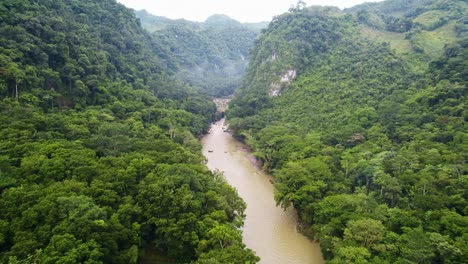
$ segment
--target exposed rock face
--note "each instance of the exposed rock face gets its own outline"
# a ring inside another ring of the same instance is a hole
[[[297,71],[294,69],[290,69],[286,71],[286,72],[281,78],[279,82],[272,83],[271,85],[271,89],[269,95],[272,96],[277,96],[281,94],[282,88],[283,87],[287,88],[288,86],[296,76],[297,75]]]
[[[281,82],[285,82],[289,83],[296,77],[297,73],[295,69],[291,69],[287,71],[281,78]]]

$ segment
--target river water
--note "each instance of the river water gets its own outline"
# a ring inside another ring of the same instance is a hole
[[[318,244],[311,241],[297,231],[297,215],[293,209],[285,211],[276,205],[274,199],[274,188],[270,181],[269,176],[264,174],[255,164],[255,160],[248,151],[245,145],[235,139],[228,133],[224,131],[226,127],[223,119],[212,125],[210,133],[202,139],[203,153],[208,160],[207,165],[211,170],[219,170],[223,172],[228,183],[237,189],[239,194],[247,204],[245,224],[243,230],[243,242],[261,258],[260,264],[317,264],[324,263]]]

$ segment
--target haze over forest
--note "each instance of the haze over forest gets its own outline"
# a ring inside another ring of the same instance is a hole
[[[298,212],[303,234],[318,242],[326,263],[464,263],[468,257],[467,93],[468,75],[468,3],[463,0],[389,0],[346,8],[312,6],[302,1],[264,23],[243,23],[224,15],[214,15],[201,22],[175,20],[130,9],[114,0],[2,0],[0,4],[0,209],[0,263],[150,263],[156,261],[170,263],[258,263],[261,259],[241,241],[246,204],[220,172],[208,170],[199,139],[208,133],[211,124],[225,114],[230,133],[249,147],[263,170],[271,175],[275,190],[275,203],[284,209],[292,207]],[[217,112],[213,98],[232,97],[226,113]]]

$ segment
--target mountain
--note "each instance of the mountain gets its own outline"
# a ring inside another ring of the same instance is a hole
[[[205,20],[204,25],[210,27],[237,27],[242,26],[242,23],[233,19],[226,15],[220,14],[216,14],[209,17]]]
[[[206,131],[215,111],[215,105],[209,98],[177,78],[178,67],[172,54],[167,51],[164,43],[157,42],[144,30],[133,12],[112,0],[59,0],[47,1],[25,0],[3,0],[0,4],[0,263],[136,263],[154,255],[161,255],[168,260],[180,263],[258,262],[258,258],[242,242],[240,229],[246,205],[220,175],[210,172],[205,166],[198,137]]]
[[[199,87],[200,91],[208,95],[218,97],[231,95],[239,87],[249,60],[249,50],[253,47],[254,41],[260,32],[261,27],[266,27],[266,23],[257,23],[243,24],[225,15],[214,15],[210,17],[203,23],[193,22],[182,20],[174,20],[168,21],[162,18],[150,15],[144,11],[136,11],[137,15],[146,29],[152,32],[153,41],[167,47],[167,53],[171,55],[178,67],[177,76],[192,86]]]
[[[355,15],[363,26],[365,33],[369,38],[373,38],[377,35],[384,41],[390,42],[391,47],[395,49],[397,53],[414,53],[419,56],[426,56],[425,61],[436,59],[442,55],[445,44],[454,42],[458,38],[467,37],[466,14],[467,3],[463,1],[446,1],[418,0],[406,1],[391,0],[378,4],[371,4],[359,6],[346,10],[347,12]]]
[[[320,242],[324,256],[331,263],[460,263],[468,257],[465,240],[468,236],[467,215],[467,122],[468,41],[466,29],[467,2],[453,0],[390,0],[362,5],[342,11],[331,7],[305,7],[300,5],[275,18],[256,40],[242,86],[231,101],[227,115],[232,133],[250,145],[266,170],[273,174],[275,185],[275,199],[284,209],[292,205],[309,228],[304,230]]]
[[[162,30],[174,24],[179,24],[189,26],[194,26],[192,27],[197,28],[199,27],[198,23],[182,19],[173,20],[162,16],[157,16],[153,15],[147,11],[145,10],[136,10],[135,13],[137,17],[140,21],[142,27],[148,31],[151,32]]]

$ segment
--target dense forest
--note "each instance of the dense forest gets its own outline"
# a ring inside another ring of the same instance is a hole
[[[134,13],[113,0],[2,0],[0,7],[0,263],[135,263],[146,251],[157,252],[178,263],[254,263],[259,259],[242,244],[240,228],[243,222],[245,204],[219,174],[210,172],[205,166],[198,137],[206,131],[216,109],[211,100],[177,78],[178,66],[172,53],[168,53],[165,46],[144,31]]]
[[[465,263],[468,258],[468,178],[467,174],[468,136],[466,126],[468,119],[468,26],[466,1],[448,0],[390,0],[382,2],[362,5],[342,11],[331,7],[307,7],[301,2],[287,13],[277,16],[256,40],[243,84],[230,104],[228,122],[235,135],[249,144],[265,169],[273,174],[276,190],[274,195],[279,206],[296,208],[309,235],[319,241],[325,259],[330,263]]]
[[[275,17],[270,24],[243,24],[222,15],[214,15],[202,23],[168,19],[130,10],[112,0],[1,0],[0,10],[0,263],[137,263],[154,254],[174,263],[256,263],[260,259],[242,243],[241,231],[246,205],[219,173],[207,170],[199,141],[215,117],[215,105],[208,96],[226,96],[237,90],[228,110],[228,121],[233,134],[250,145],[264,169],[273,175],[276,203],[284,208],[292,206],[298,211],[306,234],[319,242],[328,263],[465,263],[468,258],[468,148],[466,123],[468,119],[468,3],[463,0],[391,0],[360,5],[343,11],[332,7],[307,7],[301,2],[284,14]]]
[[[266,27],[267,23],[241,23],[224,15],[213,15],[202,23],[183,20],[170,20],[166,18],[150,15],[145,10],[135,12],[141,20],[142,26],[152,33],[153,42],[158,43],[167,49],[166,54],[170,54],[172,63],[178,66],[177,76],[203,93],[212,96],[219,97],[232,95],[241,84],[249,59],[249,50],[253,47],[254,41],[262,28]]]

